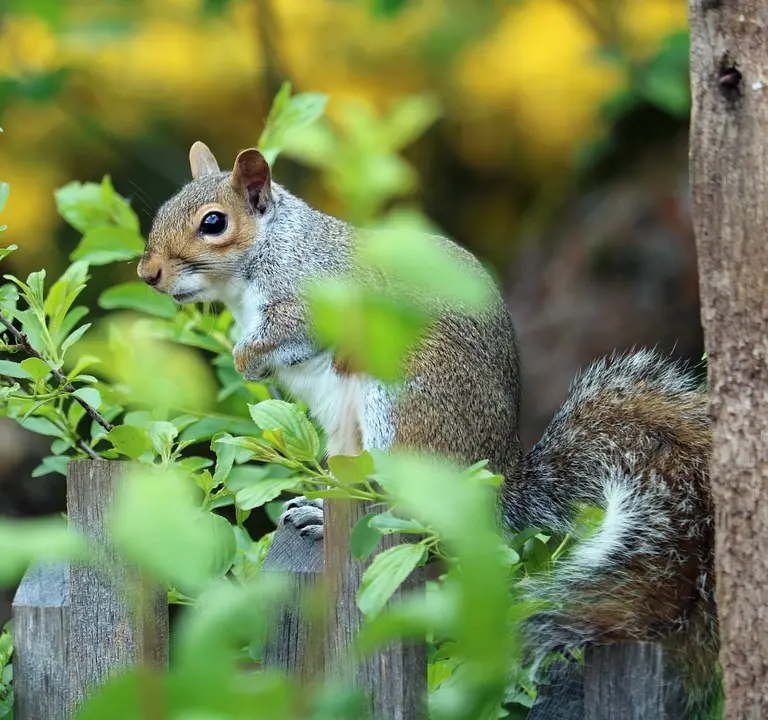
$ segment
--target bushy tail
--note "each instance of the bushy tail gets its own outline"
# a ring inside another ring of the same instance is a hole
[[[536,665],[550,652],[578,646],[638,640],[663,642],[669,649],[692,709],[699,715],[717,688],[716,661],[718,650],[713,578],[713,511],[708,479],[710,439],[705,392],[690,374],[654,353],[646,351],[599,362],[574,381],[568,398],[537,445],[525,459],[522,477],[506,489],[506,508],[513,527],[537,526],[563,533],[573,531],[579,504],[599,507],[604,513],[598,530],[557,561],[553,570],[536,576],[529,584],[530,595],[547,602],[547,609],[528,620],[526,629],[530,659]]]

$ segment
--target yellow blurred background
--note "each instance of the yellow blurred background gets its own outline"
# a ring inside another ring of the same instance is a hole
[[[70,180],[98,179],[107,171],[116,177],[117,188],[150,216],[154,207],[185,179],[185,153],[192,139],[205,139],[222,159],[257,140],[272,96],[283,78],[291,80],[295,89],[329,93],[329,116],[344,97],[362,98],[383,109],[399,96],[426,91],[439,96],[445,116],[434,138],[417,146],[412,158],[421,173],[427,204],[454,235],[497,263],[504,262],[533,201],[572,175],[578,149],[610,131],[600,107],[629,87],[632,63],[641,63],[658,51],[667,37],[686,28],[686,0],[410,0],[397,13],[378,13],[364,0],[154,0],[86,2],[19,0],[0,14],[0,178],[12,186],[3,221],[10,228],[3,239],[21,246],[14,262],[25,270],[66,260],[52,190]],[[457,208],[438,190],[447,167],[455,177],[472,179],[472,200]],[[321,205],[329,203],[309,177],[303,186],[304,194]]]

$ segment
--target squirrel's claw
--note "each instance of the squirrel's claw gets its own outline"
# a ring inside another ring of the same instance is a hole
[[[288,523],[300,530],[300,535],[317,540],[323,538],[323,499],[309,500],[305,497],[301,496],[292,499],[285,503],[283,511],[278,522],[278,527]]]

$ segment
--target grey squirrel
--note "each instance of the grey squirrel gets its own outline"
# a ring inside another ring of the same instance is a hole
[[[496,287],[491,308],[473,316],[446,308],[405,363],[405,383],[398,391],[371,377],[351,370],[332,350],[317,346],[310,334],[302,281],[323,276],[340,277],[351,270],[360,232],[344,222],[317,211],[273,181],[268,163],[255,148],[237,155],[232,172],[221,170],[209,148],[197,141],[189,151],[193,179],[158,210],[137,272],[150,286],[182,303],[216,299],[227,304],[244,333],[233,350],[236,368],[247,377],[259,377],[269,369],[290,392],[304,401],[327,435],[329,454],[356,454],[365,449],[413,448],[447,454],[470,464],[486,458],[491,469],[505,477],[500,496],[500,512],[512,530],[537,527],[563,533],[573,530],[578,503],[597,505],[605,512],[600,528],[562,562],[532,583],[530,592],[552,603],[525,623],[530,661],[536,666],[550,652],[596,643],[659,639],[671,648],[692,712],[702,714],[716,689],[717,632],[713,567],[713,509],[708,474],[711,439],[705,388],[680,366],[648,350],[596,362],[574,380],[566,400],[535,447],[525,455],[519,438],[520,372],[514,327]],[[282,516],[314,537],[322,537],[322,504],[297,497]],[[438,239],[470,272],[485,274],[475,257],[447,239]]]

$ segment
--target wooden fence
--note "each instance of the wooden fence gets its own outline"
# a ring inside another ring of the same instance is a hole
[[[14,637],[14,678],[17,720],[64,720],[71,717],[90,690],[128,666],[141,662],[163,667],[168,663],[168,608],[164,591],[141,585],[141,580],[110,552],[106,539],[105,517],[126,465],[112,462],[78,461],[70,463],[67,481],[68,521],[93,539],[102,553],[97,564],[86,567],[60,565],[31,568],[25,575],[13,603]],[[323,674],[329,667],[344,668],[345,648],[362,622],[353,598],[364,565],[348,557],[348,529],[358,515],[371,509],[334,501],[326,515],[326,539],[323,544],[301,537],[291,525],[277,530],[263,570],[290,574],[295,590],[291,603],[283,608],[264,650],[264,665],[285,669],[307,679]],[[589,649],[584,665],[569,663],[552,669],[552,683],[542,687],[529,717],[533,720],[679,720],[684,717],[660,645],[640,643]],[[367,691],[376,720],[421,720],[425,717],[426,675],[426,645],[395,643],[359,667],[347,668],[358,686]],[[324,620],[316,624],[298,611],[302,591],[315,585],[322,577],[330,590]],[[142,621],[130,612],[123,599],[125,588],[140,589],[148,611]],[[424,582],[420,571],[407,581],[411,589]]]

